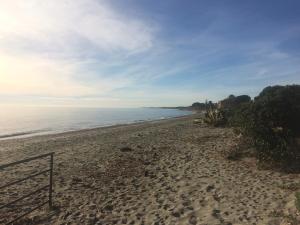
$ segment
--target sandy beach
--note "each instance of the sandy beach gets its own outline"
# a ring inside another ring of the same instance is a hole
[[[225,160],[220,153],[230,147],[234,141],[232,129],[214,128],[192,123],[197,114],[180,118],[72,132],[60,134],[0,141],[0,164],[6,163],[49,152],[55,152],[54,163],[54,189],[53,200],[55,208],[50,212],[46,206],[42,209],[34,212],[16,224],[53,224],[57,225],[102,224],[151,224],[160,225],[175,224],[210,225],[229,224],[262,225],[292,224],[291,220],[298,224],[296,220],[299,219],[294,204],[296,188],[289,188],[297,185],[300,181],[300,175],[258,169],[253,158],[247,158],[237,161]],[[48,183],[47,176],[39,176],[33,180],[4,190],[0,190],[1,205]],[[23,176],[40,171],[48,165],[48,161],[42,160],[37,162],[15,167],[11,170],[1,171],[1,185]],[[28,209],[33,206],[28,203],[41,202],[46,199],[47,192],[42,192],[34,199],[27,200],[6,211],[2,209],[0,221],[6,221],[14,215],[18,208]]]

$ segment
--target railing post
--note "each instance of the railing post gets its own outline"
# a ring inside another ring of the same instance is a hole
[[[50,169],[49,184],[49,206],[51,210],[53,206],[52,201],[52,193],[53,189],[52,191],[53,181],[53,154],[54,154],[53,152],[50,156]]]
[[[4,169],[8,167],[17,165],[22,163],[26,163],[35,160],[42,158],[49,157],[50,155],[50,168],[37,173],[32,174],[24,178],[14,181],[8,183],[1,186],[0,185],[0,190],[10,186],[18,184],[26,180],[31,179],[38,176],[49,172],[49,185],[47,185],[21,197],[10,202],[0,206],[0,209],[9,207],[22,200],[43,190],[45,190],[49,189],[49,199],[36,207],[25,213],[24,213],[13,220],[7,223],[6,224],[6,225],[10,225],[14,223],[16,221],[34,211],[40,208],[48,203],[51,210],[52,208],[53,210],[52,194],[53,190],[53,168],[54,156],[54,152],[50,152],[52,153],[49,153],[33,157],[10,163],[2,165],[0,165],[0,173]]]

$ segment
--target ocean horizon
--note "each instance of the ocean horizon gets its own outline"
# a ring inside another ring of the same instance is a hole
[[[21,138],[40,135],[61,133],[65,132],[111,126],[116,125],[136,123],[146,121],[158,120],[183,116],[192,114],[192,112],[183,110],[147,107],[137,108],[95,108],[73,107],[45,107],[23,106],[11,106],[7,107],[1,107],[0,114],[0,140],[6,139]]]

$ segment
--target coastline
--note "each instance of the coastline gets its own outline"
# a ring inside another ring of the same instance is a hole
[[[58,135],[72,132],[85,131],[91,130],[98,129],[113,127],[124,126],[137,124],[151,122],[157,122],[165,120],[173,119],[182,118],[188,117],[193,115],[198,114],[197,111],[193,111],[192,114],[179,116],[167,117],[168,118],[155,119],[143,120],[133,121],[126,123],[119,123],[107,125],[101,125],[89,128],[75,129],[74,130],[58,131],[37,130],[22,132],[17,132],[9,134],[0,135],[0,142],[6,140],[22,139],[27,138],[40,136],[53,135]]]
[[[274,212],[293,212],[293,191],[281,188],[280,184],[289,185],[300,179],[298,174],[284,174],[277,172],[257,169],[252,158],[240,161],[227,161],[219,153],[224,149],[229,148],[234,140],[232,130],[225,128],[213,128],[194,124],[193,120],[199,115],[195,114],[187,116],[156,121],[149,121],[126,125],[120,125],[18,139],[0,140],[0,164],[54,151],[54,200],[55,210],[51,211],[46,207],[29,215],[20,224],[126,224],[197,224],[201,225],[208,224],[254,224],[258,225],[271,224],[280,224],[281,217],[276,216]],[[1,178],[7,182],[38,171],[48,165],[48,160],[18,167],[4,173]],[[1,193],[1,201],[5,203],[8,199],[16,198],[47,181],[47,177],[40,176],[32,181]],[[40,201],[46,194],[40,193],[35,200]],[[7,211],[7,218],[12,215]]]
[[[199,117],[199,114],[193,113],[194,114],[180,116],[169,118],[152,120],[139,122],[135,122],[129,123],[104,126],[99,127],[82,129],[55,133],[36,135],[25,137],[17,137],[6,138],[0,139],[0,164],[7,163],[14,160],[20,160],[29,157],[37,155],[32,153],[26,154],[22,154],[21,153],[22,157],[18,157],[12,156],[11,151],[15,153],[15,149],[9,149],[16,144],[27,142],[41,142],[54,140],[59,139],[65,139],[84,136],[94,135],[98,133],[100,134],[102,133],[118,131],[121,129],[122,132],[128,129],[140,128],[142,129],[152,125],[163,125],[164,123],[168,124],[170,122],[175,122],[183,120],[183,121],[188,120],[192,120]],[[10,158],[5,156],[10,154],[11,160],[7,160]],[[5,147],[5,148],[1,147],[3,146],[9,146],[9,148]],[[41,151],[42,155],[45,151]]]

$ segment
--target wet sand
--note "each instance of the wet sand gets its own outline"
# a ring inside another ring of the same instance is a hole
[[[225,160],[220,153],[230,147],[234,141],[232,130],[225,128],[212,128],[192,123],[197,114],[187,117],[135,124],[87,130],[28,138],[0,141],[0,164],[50,152],[55,152],[54,171],[54,189],[53,200],[55,207],[51,212],[46,207],[31,214],[17,224],[153,224],[157,225],[170,224],[214,225],[221,224],[271,224],[289,224],[290,218],[299,219],[294,204],[295,189],[284,188],[300,182],[300,175],[283,173],[266,170],[257,170],[255,159],[249,158],[238,161]],[[29,182],[0,191],[0,205],[47,184],[47,176],[40,176]],[[5,183],[29,174],[45,169],[48,164],[47,159],[15,167],[10,170],[1,171],[1,186]],[[0,221],[6,220],[18,212],[17,208],[28,209],[35,203],[47,200],[45,191],[33,198],[7,210],[1,209]]]

